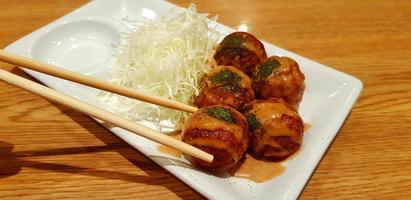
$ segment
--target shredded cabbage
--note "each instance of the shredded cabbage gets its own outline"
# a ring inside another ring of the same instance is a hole
[[[134,31],[126,36],[126,41],[120,48],[117,57],[116,63],[111,70],[111,82],[143,92],[165,98],[174,100],[188,104],[192,104],[193,96],[199,93],[199,80],[205,72],[209,70],[210,66],[210,59],[216,47],[220,34],[213,26],[215,19],[211,20],[207,18],[207,14],[198,14],[193,4],[187,9],[178,8],[172,10],[169,15],[160,18],[135,27]],[[173,124],[179,122],[181,118],[185,116],[183,112],[161,107],[110,93],[103,93],[102,97],[105,102],[110,104],[113,111],[131,120],[138,121],[144,120],[156,123],[159,132],[163,126],[160,122],[168,119]]]

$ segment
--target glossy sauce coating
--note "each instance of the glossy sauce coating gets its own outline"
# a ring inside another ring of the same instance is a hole
[[[275,177],[279,176],[285,171],[285,167],[279,162],[270,162],[262,160],[255,159],[255,158],[249,155],[245,155],[236,165],[228,170],[228,172],[230,175],[238,178],[247,179],[257,183],[261,183],[270,180]],[[163,145],[158,145],[157,150],[162,153],[176,158],[181,158],[183,154],[179,151]],[[181,141],[181,132],[175,132],[169,135]]]
[[[284,99],[287,103],[297,108],[299,104],[302,99],[305,87],[304,82],[305,78],[303,74],[300,70],[298,64],[292,59],[287,57],[271,56],[264,62],[258,66],[252,76],[253,82],[253,87],[257,97],[261,99],[276,98],[280,98]]]
[[[203,77],[200,84],[201,90],[200,94],[195,97],[194,103],[198,108],[220,104],[227,105],[232,107],[236,109],[241,109],[248,103],[255,99],[254,92],[252,88],[252,83],[250,78],[245,74],[236,68],[231,66],[216,66],[207,74]]]
[[[249,75],[251,75],[255,67],[266,59],[267,57],[263,44],[254,36],[252,34],[244,32],[235,32],[226,36],[217,48],[214,58],[218,65],[223,65],[234,66]]]
[[[249,139],[247,122],[243,115],[231,107],[221,105],[205,107],[188,117],[182,136],[182,141],[201,149],[215,156],[212,163],[208,163],[192,157],[186,156],[188,160],[196,166],[207,171],[218,171],[225,170],[235,165],[243,156],[248,147]],[[215,109],[222,109],[226,115],[221,115],[225,118],[216,117],[209,113]]]
[[[271,99],[267,100],[257,100],[252,102],[247,108],[245,114],[250,125],[251,133],[250,131],[251,136],[250,151],[255,157],[271,160],[279,160],[284,159],[294,153],[300,148],[302,141],[304,125],[302,120],[293,107],[287,104],[281,99]]]

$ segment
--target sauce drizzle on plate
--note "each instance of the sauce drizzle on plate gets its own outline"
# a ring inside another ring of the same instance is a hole
[[[311,124],[305,123],[304,124],[304,133],[310,129],[311,128]]]
[[[280,163],[282,162],[274,162],[258,160],[247,154],[245,157],[243,162],[238,164],[238,167],[233,168],[229,170],[229,174],[232,176],[245,179],[248,179],[257,183],[261,183],[271,179],[280,175],[285,171],[285,167]]]

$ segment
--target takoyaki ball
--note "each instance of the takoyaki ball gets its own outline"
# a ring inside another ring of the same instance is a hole
[[[228,169],[235,165],[243,156],[248,147],[249,137],[247,122],[243,115],[231,107],[222,105],[216,105],[202,108],[190,116],[186,122],[182,135],[182,141],[213,155],[214,157],[213,161],[209,163],[187,155],[185,156],[191,163],[200,168],[207,171],[212,172],[220,171]]]
[[[264,62],[258,66],[252,76],[253,82],[253,87],[256,94],[257,98],[263,99],[274,98],[280,98],[284,99],[288,103],[297,108],[299,104],[302,99],[305,87],[304,81],[305,79],[304,74],[300,70],[297,62],[292,59],[287,57],[271,56]]]
[[[235,66],[246,74],[251,75],[254,68],[259,64],[264,61],[267,57],[263,44],[253,35],[245,32],[235,32],[226,36],[217,48],[214,58],[219,66],[220,65]]]
[[[254,92],[252,88],[252,83],[250,78],[245,74],[236,68],[229,66],[216,66],[207,74],[201,79],[200,86],[201,90],[199,95],[195,97],[194,102],[195,105],[200,108],[202,107],[215,105],[220,104],[227,105],[232,107],[236,109],[241,109],[248,103],[254,100]]]
[[[300,147],[302,142],[304,125],[302,119],[294,108],[286,103],[281,99],[269,99],[267,100],[257,100],[248,105],[245,112],[245,116],[249,126],[251,138],[250,139],[250,146],[249,148],[253,156],[269,160],[282,160],[296,152]]]

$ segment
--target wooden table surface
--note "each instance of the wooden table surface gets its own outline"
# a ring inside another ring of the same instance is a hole
[[[320,0],[266,1],[195,1],[199,11],[220,15],[219,22],[235,28],[243,24],[248,25],[248,30],[260,38],[284,48],[359,78],[364,84],[364,89],[354,108],[302,193],[299,199],[410,199],[411,193],[411,1],[344,0],[336,1]],[[90,118],[68,108],[53,103],[0,81],[0,199],[205,199],[201,195],[168,173],[159,166],[99,125]],[[86,2],[85,0],[0,0],[0,47],[4,48],[12,42],[52,21]],[[15,67],[1,62],[0,66],[24,77],[30,77]],[[187,6],[189,2],[185,0],[173,0],[177,5]]]

